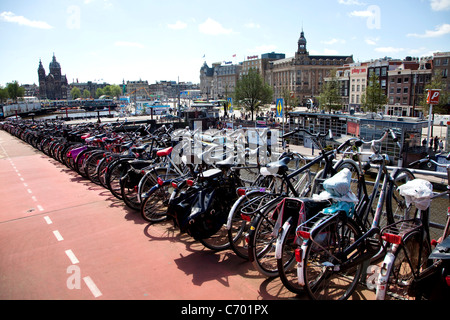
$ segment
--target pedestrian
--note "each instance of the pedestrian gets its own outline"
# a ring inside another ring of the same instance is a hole
[[[435,136],[434,141],[434,152],[437,152],[439,143],[439,139],[438,136]]]
[[[443,147],[444,145],[442,139],[441,139],[439,143],[439,151],[442,152],[443,152]]]

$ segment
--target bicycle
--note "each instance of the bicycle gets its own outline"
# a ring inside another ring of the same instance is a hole
[[[392,201],[386,201],[386,195],[391,195],[400,183],[414,179],[414,175],[406,168],[396,168],[391,174],[387,168],[388,162],[386,156],[380,153],[376,145],[386,139],[389,133],[398,144],[396,137],[392,130],[387,130],[380,139],[366,142],[361,140],[360,144],[370,144],[373,152],[369,162],[379,166],[372,194],[367,203],[359,202],[356,208],[353,217],[349,217],[344,211],[340,210],[331,214],[320,213],[298,227],[296,233],[303,241],[301,247],[296,249],[298,282],[310,298],[314,300],[341,300],[348,299],[353,293],[361,278],[365,280],[363,276],[368,264],[382,257],[383,247],[380,238],[381,220],[383,216],[383,207],[386,203],[386,216],[387,224],[392,224],[404,218],[393,213]],[[372,223],[368,229],[363,222],[369,213],[376,198],[378,198],[377,204]],[[399,203],[398,207],[404,207],[400,198],[398,198]],[[378,189],[381,183],[381,190]]]
[[[449,241],[450,231],[450,185],[450,165],[438,163],[428,157],[409,164],[413,167],[418,164],[430,163],[447,170],[447,190],[443,192],[433,192],[431,183],[425,180],[417,179],[402,187],[399,193],[406,197],[414,215],[384,228],[381,233],[383,238],[386,242],[386,253],[377,282],[376,293],[376,300],[438,299],[450,298],[449,284],[444,282],[450,271],[450,262],[449,257],[445,257],[445,253],[449,251],[449,245],[443,245],[444,241]],[[430,205],[433,200],[443,197],[449,198],[449,206],[447,212],[447,220],[440,239],[431,241],[430,228]],[[432,246],[436,247],[432,254]],[[450,153],[446,159],[450,160]],[[439,287],[437,296],[436,287]]]
[[[303,131],[311,135],[319,147],[321,151],[318,156],[313,159],[305,165],[291,173],[287,174],[287,166],[285,158],[275,163],[269,164],[278,170],[276,173],[280,175],[287,187],[287,191],[282,190],[280,194],[267,193],[264,197],[271,197],[268,201],[255,212],[246,240],[248,244],[248,258],[259,272],[267,277],[274,277],[279,274],[275,252],[278,228],[285,222],[279,220],[276,228],[277,217],[272,214],[282,199],[288,197],[298,197],[303,196],[294,187],[291,182],[292,178],[298,175],[309,171],[311,167],[324,161],[325,163],[324,168],[317,173],[314,178],[312,184],[312,194],[317,193],[323,181],[343,169],[348,168],[356,177],[351,181],[359,181],[360,174],[358,165],[352,159],[341,159],[335,164],[333,163],[336,153],[348,146],[345,142],[335,149],[326,151],[322,146],[319,139],[327,136],[327,134],[313,134],[305,130],[301,129],[298,131]],[[360,189],[356,185],[355,189]]]
[[[336,196],[332,197],[333,188],[325,189],[328,192],[326,197],[313,195],[313,199],[286,198],[284,203],[280,203],[277,209],[278,213],[278,219],[285,222],[279,230],[276,242],[275,254],[279,276],[284,286],[290,291],[298,294],[303,292],[303,286],[298,283],[297,274],[295,251],[299,244],[296,232],[298,225],[303,223],[323,210],[330,214],[334,212],[333,210],[345,210],[349,216],[354,207],[354,203],[345,203],[349,201],[354,202],[368,197],[364,172],[361,163],[359,162],[360,171],[359,180],[356,184],[359,188],[359,197],[345,198],[339,197],[340,202],[336,202]],[[344,156],[349,156],[352,158],[360,158],[361,153],[356,151],[354,147],[359,145],[359,139],[354,138],[346,141],[348,147],[343,153]],[[322,185],[326,186],[336,179],[341,179],[347,183],[344,186],[348,185],[349,191],[354,192],[350,189],[351,185],[351,176],[347,176],[345,168],[331,178],[325,181]]]

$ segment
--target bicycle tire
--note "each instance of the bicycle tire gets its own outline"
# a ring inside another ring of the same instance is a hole
[[[249,248],[248,250],[249,258],[256,270],[258,270],[263,275],[269,278],[278,276],[278,269],[275,255],[276,241],[277,238],[272,234],[276,220],[272,219],[269,213],[273,212],[282,199],[283,198],[277,198],[268,203],[266,208],[265,208],[260,212],[256,214],[251,225],[249,234],[248,235],[248,242]]]
[[[356,287],[362,272],[363,261],[348,270],[335,270],[336,261],[334,257],[339,257],[344,260],[342,253],[356,239],[361,238],[361,233],[357,224],[351,219],[342,219],[337,217],[324,222],[320,220],[313,229],[317,235],[314,240],[321,246],[315,244],[311,239],[308,239],[305,250],[303,274],[305,283],[304,290],[312,300],[345,300],[352,294]],[[363,249],[359,246],[354,254],[359,255]],[[333,256],[330,255],[331,250]]]
[[[416,291],[410,291],[414,278],[413,271],[417,274],[428,266],[428,257],[431,253],[431,246],[423,237],[419,231],[417,231],[410,234],[403,240],[402,244],[398,246],[394,253],[394,259],[393,264],[389,272],[388,280],[386,284],[385,295],[384,300],[414,300],[416,297]],[[422,254],[420,258],[421,264],[419,267],[419,262],[420,242],[422,242]]]
[[[248,245],[246,240],[246,236],[249,230],[253,218],[253,214],[245,215],[248,219],[244,220],[241,215],[242,214],[241,210],[245,208],[251,212],[256,211],[265,203],[263,198],[257,199],[259,197],[263,197],[267,194],[263,191],[255,190],[249,192],[242,196],[235,202],[230,210],[228,218],[227,233],[231,248],[236,255],[244,259],[248,260]]]
[[[157,184],[158,171],[155,171],[155,176],[152,181],[153,184],[142,199],[142,203],[140,207],[140,212],[143,219],[149,222],[157,222],[164,221],[167,217],[168,202],[173,191],[172,183],[171,179],[163,179],[162,185]],[[165,168],[157,168],[154,170],[160,170],[160,174],[165,175],[167,172]]]
[[[100,151],[96,151],[91,153],[87,158],[85,162],[84,171],[87,178],[94,183],[100,185],[97,169],[100,160],[104,158],[104,151],[102,150]]]
[[[386,200],[386,222],[380,220],[380,228],[386,226],[402,220],[410,218],[415,217],[417,210],[413,204],[407,208],[405,198],[399,194],[398,187],[415,178],[414,174],[410,170],[406,168],[400,168],[394,172],[393,176],[393,180],[389,183]]]

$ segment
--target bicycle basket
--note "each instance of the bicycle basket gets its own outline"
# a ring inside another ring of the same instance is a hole
[[[318,201],[307,198],[284,198],[277,206],[272,215],[272,219],[276,221],[275,225],[273,229],[273,236],[278,236],[278,231],[289,218],[292,217],[292,221],[298,225],[308,220],[322,210],[327,207],[331,205],[331,202],[327,200],[322,200]]]

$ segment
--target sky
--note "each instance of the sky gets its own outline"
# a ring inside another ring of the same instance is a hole
[[[225,1],[183,0],[158,1],[154,0],[0,0],[0,87],[17,80],[20,84],[38,84],[37,70],[41,59],[47,73],[54,53],[69,82],[93,82],[116,84],[129,81],[146,80],[151,84],[160,81],[175,81],[199,83],[200,69],[205,61],[210,66],[216,62],[243,62],[247,57],[270,52],[285,53],[287,58],[295,55],[298,39],[303,28],[307,42],[307,48],[310,54],[332,55],[353,55],[354,60],[362,62],[383,57],[399,58],[429,56],[436,52],[450,52],[450,0],[330,0],[316,1],[294,0],[229,0]]]

